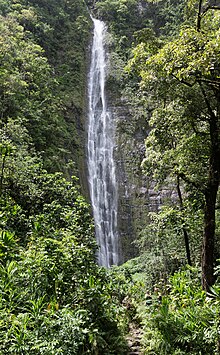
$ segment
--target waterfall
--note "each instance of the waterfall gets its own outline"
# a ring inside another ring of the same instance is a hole
[[[90,195],[93,211],[96,237],[99,248],[98,255],[98,262],[100,266],[109,267],[114,264],[117,265],[119,260],[117,224],[117,189],[115,167],[113,156],[114,142],[114,128],[110,111],[108,109],[106,101],[105,92],[106,63],[104,43],[106,31],[104,23],[98,19],[93,19],[94,27],[91,61],[88,86],[89,111],[88,124],[88,168]]]

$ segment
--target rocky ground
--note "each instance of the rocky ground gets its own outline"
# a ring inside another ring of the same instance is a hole
[[[143,353],[141,350],[141,341],[142,333],[141,329],[136,325],[137,324],[131,323],[129,327],[129,333],[127,337],[127,338],[129,349],[128,355],[143,355]]]

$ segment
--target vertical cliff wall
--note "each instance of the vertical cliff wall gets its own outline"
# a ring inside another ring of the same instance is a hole
[[[113,95],[109,94],[112,105],[111,106],[116,127],[115,136],[116,144],[114,157],[115,157],[119,199],[118,202],[118,229],[121,254],[120,252],[121,263],[137,255],[138,251],[134,242],[137,238],[139,231],[143,228],[147,221],[150,201],[148,187],[148,182],[141,170],[141,162],[144,156],[144,134],[141,132],[134,134],[132,123],[132,114],[126,101],[121,97],[117,97]]]

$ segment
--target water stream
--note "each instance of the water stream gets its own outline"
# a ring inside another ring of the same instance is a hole
[[[100,266],[109,267],[114,264],[118,264],[119,259],[118,246],[117,219],[117,188],[114,159],[113,157],[114,143],[114,127],[111,114],[107,106],[105,91],[106,69],[106,55],[104,46],[106,31],[104,23],[98,19],[93,19],[94,27],[91,61],[88,86],[89,111],[88,124],[88,168],[90,195],[92,205],[95,224],[96,239],[99,247],[98,256],[98,262]]]

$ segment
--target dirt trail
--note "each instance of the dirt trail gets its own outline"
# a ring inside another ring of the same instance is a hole
[[[133,323],[131,323],[129,327],[129,333],[127,337],[127,340],[129,348],[128,355],[143,355],[143,352],[141,352],[141,342],[142,332],[140,328],[135,324]]]

